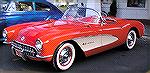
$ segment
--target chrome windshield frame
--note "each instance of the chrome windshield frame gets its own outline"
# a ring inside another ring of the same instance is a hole
[[[97,22],[98,23],[90,23],[93,24],[101,24],[102,27],[103,24],[105,19],[102,17],[101,13],[96,10],[92,9],[93,8],[81,7],[72,7],[68,9],[67,9],[63,16],[62,16],[61,20],[65,20],[62,18],[64,18],[71,8],[76,8],[80,9],[78,8],[88,9],[93,11],[97,13],[98,15],[98,19],[102,21],[101,23]],[[84,23],[84,22],[83,21],[83,23]],[[86,22],[85,21],[85,23],[86,23]]]

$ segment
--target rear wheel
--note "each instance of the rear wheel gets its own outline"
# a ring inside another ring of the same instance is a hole
[[[131,48],[132,50],[134,46],[135,46],[137,38],[136,32],[134,30],[130,30],[127,36],[125,45],[125,49],[130,50]]]
[[[75,49],[73,45],[69,43],[63,43],[65,44],[61,44],[56,50],[53,57],[53,66],[58,70],[65,70],[69,69],[72,65],[75,59]]]

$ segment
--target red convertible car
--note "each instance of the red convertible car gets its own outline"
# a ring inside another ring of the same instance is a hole
[[[52,19],[50,20],[38,22],[23,23],[23,24],[11,26],[6,28],[3,32],[3,37],[5,38],[5,42],[3,43],[11,44],[11,47],[13,54],[25,60],[29,60],[28,59],[32,60],[41,61],[52,62],[53,66],[58,70],[66,70],[71,67],[75,59],[78,55],[81,55],[81,53],[87,57],[113,48],[122,45],[124,45],[124,49],[129,49],[127,50],[133,49],[136,43],[136,39],[142,37],[144,33],[144,27],[142,23],[138,21],[132,20],[127,20],[118,18],[101,16],[101,14],[95,10],[90,8],[72,7],[67,10],[64,14],[61,19],[57,20]]]

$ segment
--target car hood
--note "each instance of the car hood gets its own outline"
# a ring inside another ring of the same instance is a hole
[[[41,24],[40,22],[35,24],[36,25],[32,25],[28,26],[25,28],[21,30],[20,31],[18,34],[18,36],[16,40],[20,42],[32,45],[36,45],[35,44],[36,39],[42,37],[46,35],[50,35],[51,37],[51,35],[60,34],[63,32],[70,31],[74,29],[72,28],[76,28],[81,26],[80,23],[76,23],[71,21],[64,21],[58,20],[60,21],[55,21],[51,23]],[[25,39],[23,40],[20,38],[24,37]]]

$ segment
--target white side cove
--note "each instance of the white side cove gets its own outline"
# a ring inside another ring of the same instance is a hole
[[[87,51],[97,48],[110,44],[118,40],[118,38],[114,36],[110,35],[99,35],[95,36],[84,37],[73,39],[76,43],[77,41],[77,43],[81,48],[83,51]]]
[[[102,35],[101,39],[102,37],[101,41],[102,39],[102,45],[104,46],[112,43],[118,40],[118,38],[114,36],[110,35]]]

